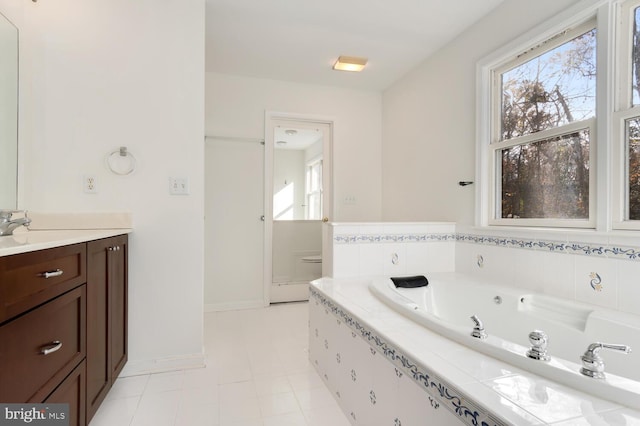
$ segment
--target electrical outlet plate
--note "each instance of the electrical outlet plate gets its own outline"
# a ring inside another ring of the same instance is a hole
[[[95,194],[98,192],[97,183],[97,179],[95,175],[84,175],[82,179],[83,191],[84,193],[91,194]]]
[[[189,195],[189,182],[188,178],[184,177],[169,177],[169,184],[170,186],[169,191],[171,195]]]

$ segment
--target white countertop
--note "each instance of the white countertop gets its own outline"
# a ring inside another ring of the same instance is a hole
[[[369,291],[368,285],[372,278],[363,277],[350,279],[338,279],[324,278],[313,282],[313,286],[337,303],[365,322],[379,334],[415,360],[420,360],[426,369],[433,372],[497,416],[514,425],[554,425],[558,426],[595,425],[621,426],[626,425],[640,425],[640,412],[609,401],[602,400],[543,378],[472,350],[427,329],[389,308]]]
[[[123,228],[119,229],[92,229],[70,230],[15,230],[14,235],[4,236],[0,236],[0,257],[51,248],[85,242],[124,234],[128,234],[132,232],[132,228]]]

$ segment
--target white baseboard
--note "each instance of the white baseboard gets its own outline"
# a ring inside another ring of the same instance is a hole
[[[118,377],[126,377],[157,373],[167,372],[188,369],[205,368],[205,357],[202,352],[201,354],[195,354],[161,359],[141,360],[129,360]]]
[[[210,304],[204,304],[204,312],[214,312],[223,311],[236,310],[253,309],[265,307],[264,300],[252,300],[250,301],[233,302]]]

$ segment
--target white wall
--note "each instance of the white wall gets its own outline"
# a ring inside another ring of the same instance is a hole
[[[213,73],[206,73],[206,135],[258,138],[264,138],[264,124],[265,110],[297,114],[331,117],[335,119],[333,144],[334,216],[329,219],[339,221],[366,220],[380,220],[381,214],[381,93],[301,84],[271,80],[250,78]],[[343,204],[344,196],[355,196],[356,204]]]
[[[22,3],[20,31],[21,91],[20,142],[21,162],[20,207],[41,211],[131,211],[135,230],[130,239],[129,300],[129,363],[125,371],[134,373],[150,366],[163,368],[162,360],[190,363],[202,358],[203,263],[204,8],[204,0],[129,1],[125,0],[68,0],[29,2],[1,1],[0,7],[15,8],[11,3]],[[138,159],[136,172],[126,177],[113,175],[104,167],[105,156],[120,146],[126,146]],[[190,196],[169,196],[168,181],[169,176],[188,177],[191,189]],[[83,173],[97,176],[98,194],[84,194],[81,187]]]
[[[383,93],[382,204],[382,219],[392,221],[421,220],[439,220],[454,221],[461,224],[473,224],[475,186],[459,187],[457,181],[475,180],[475,92],[476,64],[478,60],[562,10],[577,2],[576,0],[544,0],[532,2],[517,0],[507,0],[492,12]]]

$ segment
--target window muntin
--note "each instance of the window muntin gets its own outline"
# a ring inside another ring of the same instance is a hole
[[[530,50],[493,71],[494,112],[497,117],[494,121],[490,158],[494,158],[493,212],[489,223],[502,225],[581,226],[593,226],[593,177],[590,172],[593,168],[594,157],[589,152],[595,139],[596,93],[596,35],[595,22],[591,21],[572,30],[568,30]]]

